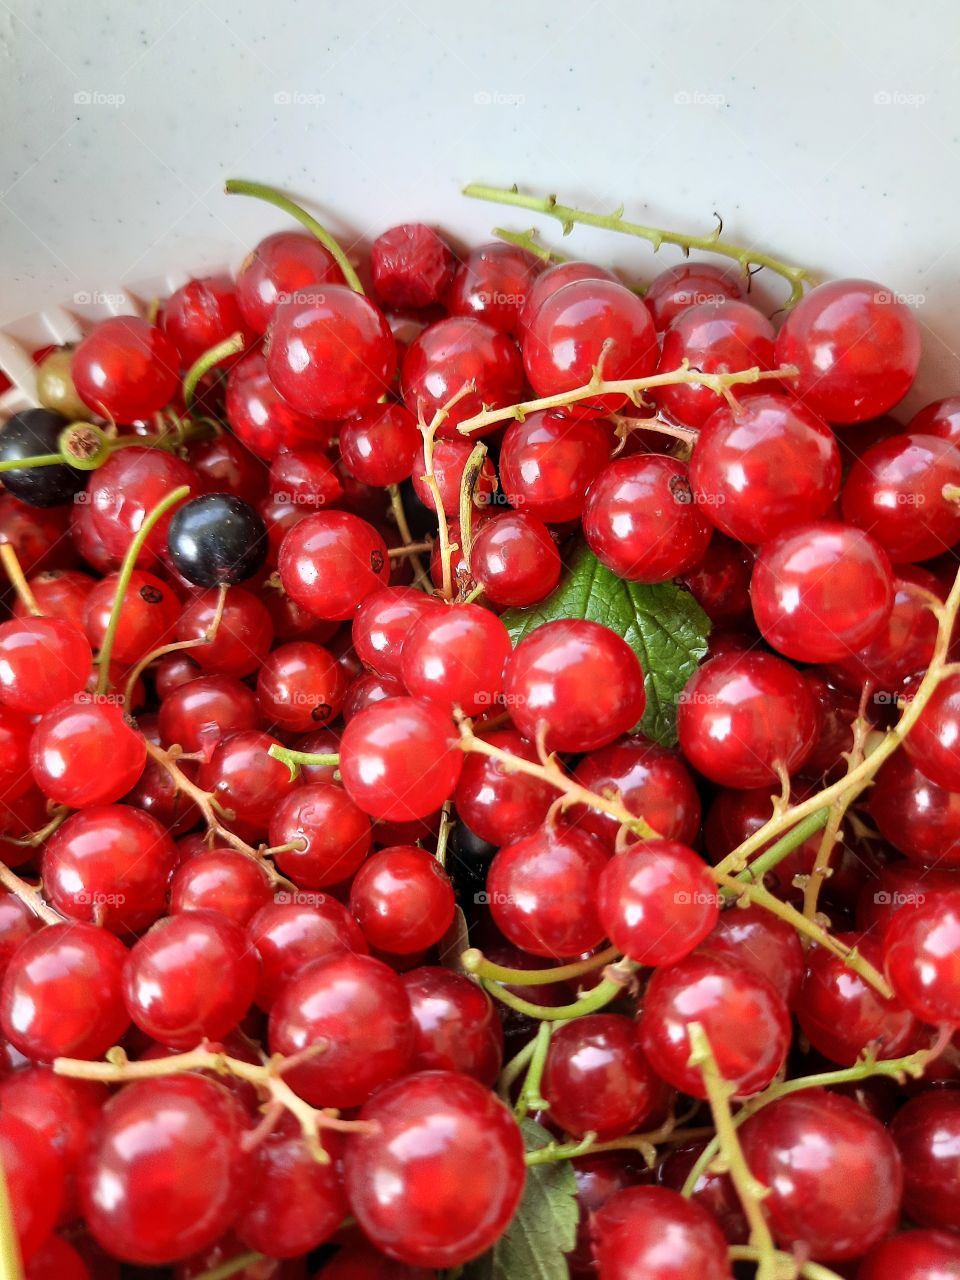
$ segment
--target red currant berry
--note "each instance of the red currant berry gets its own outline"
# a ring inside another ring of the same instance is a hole
[[[387,583],[390,571],[386,545],[377,530],[367,522],[348,512],[327,511],[309,516],[289,530],[281,545],[278,565],[283,588],[295,601],[315,617],[333,620],[349,619],[364,598]]]
[[[806,405],[832,423],[857,423],[882,415],[899,402],[910,387],[917,372],[920,355],[920,331],[913,313],[893,293],[870,281],[851,279],[827,282],[810,292],[788,315],[777,339],[776,354],[778,364],[796,366],[801,373],[791,384]]]
[[[83,630],[83,616],[86,599],[94,584],[94,579],[88,574],[75,570],[51,570],[36,574],[27,581],[43,616],[47,619],[55,618],[71,623],[79,629]],[[13,619],[26,620],[32,617],[30,611],[21,599],[17,597],[12,604]]]
[[[432,597],[410,587],[387,587],[372,593],[364,599],[353,619],[351,635],[357,656],[366,667],[382,676],[399,678],[401,670],[401,654],[407,636],[417,621],[433,608],[439,607]]]
[[[341,741],[340,771],[347,794],[361,810],[377,820],[412,822],[436,811],[454,792],[463,762],[449,714],[435,704],[422,699],[397,697],[367,707],[348,722]]]
[[[124,593],[118,624],[115,629],[111,659],[119,663],[132,665],[156,648],[171,641],[181,610],[180,602],[172,588],[152,574],[141,570],[134,570]],[[119,575],[111,574],[96,584],[87,597],[84,612],[84,623],[87,638],[92,649],[100,649],[105,637],[116,598]]]
[[[670,325],[664,336],[657,372],[662,374],[680,369],[683,361],[687,359],[691,368],[710,374],[724,374],[756,367],[766,371],[774,367],[774,329],[769,320],[757,309],[742,301],[731,300],[696,305],[683,310]],[[701,428],[719,405],[717,394],[706,385],[695,383],[678,383],[657,388],[652,394],[659,408],[676,421],[691,428]]]
[[[260,351],[252,351],[232,367],[227,378],[224,410],[230,429],[255,456],[270,461],[282,450],[313,446],[322,449],[328,442],[334,428],[316,418],[299,413],[282,398],[269,379],[265,359]]]
[[[713,529],[692,493],[684,464],[664,456],[655,454],[623,457],[608,464],[590,486],[583,515],[583,528],[587,543],[599,560],[621,578],[648,583],[664,582],[694,568],[704,558]]]
[[[842,496],[844,520],[869,532],[895,562],[914,562],[940,555],[960,539],[960,506],[949,494],[960,485],[960,450],[955,443],[932,436],[908,434],[894,435],[868,449],[854,464],[846,479]]]
[[[432,473],[440,492],[441,507],[447,516],[455,517],[459,515],[461,491],[464,472],[474,447],[468,439],[456,438],[436,440],[432,453]],[[417,497],[428,510],[436,512],[436,503],[433,492],[426,479],[426,464],[422,446],[417,451],[412,474],[413,487]],[[492,463],[486,458],[474,483],[473,506],[483,507],[497,488],[497,475]]]
[[[658,353],[656,337],[650,312],[636,295],[620,283],[596,279],[582,279],[570,282],[549,296],[533,316],[523,338],[524,369],[537,397],[547,397],[572,391],[588,384],[596,367],[602,364],[603,379],[613,381],[648,378],[655,370]],[[625,395],[614,393],[581,403],[581,409],[589,407],[592,413],[617,410],[625,403]]]
[[[476,836],[496,847],[511,844],[531,834],[541,826],[556,793],[549,783],[510,768],[498,759],[471,752],[466,757],[455,794],[455,803],[458,814]],[[535,748],[515,731],[507,729],[485,735],[485,742],[531,763],[539,762]]]
[[[558,583],[561,571],[559,552],[545,525],[534,516],[516,512],[508,512],[485,521],[476,532],[471,553],[471,568],[474,577],[492,603],[502,607],[522,607],[543,600]]]
[[[591,1217],[590,1226],[600,1276],[605,1280],[633,1280],[642,1276],[646,1280],[730,1280],[732,1276],[726,1241],[715,1220],[705,1208],[666,1187],[627,1187],[613,1196]]]
[[[960,1022],[960,891],[954,890],[924,895],[922,901],[897,911],[890,920],[884,937],[883,950],[886,973],[899,1000],[920,1020],[934,1024],[945,1022]]]
[[[140,810],[126,805],[107,805],[88,808],[71,816],[49,839],[42,854],[43,887],[53,906],[65,916],[98,924],[119,935],[142,932],[164,913],[169,882],[176,856],[172,839],[159,822]]]
[[[298,412],[321,418],[343,419],[373,407],[391,382],[396,369],[396,347],[390,328],[380,310],[367,298],[344,285],[332,284],[293,293],[276,306],[266,341],[266,362],[270,379],[280,393]]]
[[[344,467],[354,478],[367,485],[382,487],[398,484],[411,477],[421,450],[421,437],[415,417],[402,405],[388,402],[344,423],[339,434],[339,446]]]
[[[444,239],[432,228],[421,223],[406,223],[389,228],[374,240],[370,250],[371,270],[375,294],[385,306],[400,310],[425,308],[439,301],[453,278],[456,268],[454,253]]]
[[[933,584],[932,575],[927,575],[917,566],[898,567],[894,583],[894,605],[885,627],[856,654],[833,666],[836,679],[859,689],[868,682],[877,690],[892,693],[899,692],[910,678],[926,670],[933,656],[938,628],[936,617],[929,606],[929,593]],[[916,725],[906,742],[912,742],[920,727]]]
[[[62,1056],[96,1059],[118,1042],[130,1023],[122,999],[122,969],[129,952],[116,937],[89,924],[72,923],[49,926],[27,938],[9,961],[0,992],[0,1024],[4,1037],[26,1056],[41,1063]]]
[[[580,830],[555,828],[549,821],[530,837],[501,849],[491,863],[487,877],[487,898],[493,920],[503,935],[516,946],[536,956],[571,958],[591,950],[603,940],[605,930],[595,907],[598,880],[610,857],[600,842]]]
[[[650,310],[658,332],[666,330],[680,313],[691,307],[706,304],[717,304],[727,300],[739,300],[744,291],[737,275],[709,263],[685,262],[664,270],[653,279],[644,295],[644,301]]]
[[[791,1026],[787,1007],[772,982],[715,954],[694,954],[671,966],[656,970],[645,994],[639,1025],[640,1042],[655,1072],[670,1084],[693,1097],[706,1098],[706,1091],[699,1068],[691,1063],[690,1023],[700,1023],[709,1041],[721,1075],[739,1097],[749,1096],[767,1087],[783,1064],[791,1041]]]
[[[441,428],[441,434],[452,435],[459,424],[484,410],[500,408],[518,402],[522,397],[524,382],[522,361],[515,341],[479,320],[468,317],[450,317],[426,328],[411,345],[404,356],[401,371],[401,384],[404,403],[413,415],[422,416],[427,425],[442,407],[469,383],[475,387],[452,407]]]
[[[84,689],[89,678],[92,662],[92,652],[83,632],[71,623],[54,617],[31,617],[0,623],[0,700],[5,706],[31,715],[42,714]]]
[[[176,349],[183,367],[188,369],[211,348],[240,332],[247,341],[252,336],[243,319],[233,287],[228,280],[212,276],[192,279],[178,289],[164,302],[161,326],[163,332]],[[219,362],[221,366],[234,357],[227,357]]]
[[[831,662],[849,657],[871,641],[888,622],[894,602],[893,572],[887,554],[868,534],[838,523],[822,522],[799,527],[764,545],[758,556],[750,584],[755,619],[766,640],[781,653],[800,662]]]
[[[455,901],[453,888],[447,875],[434,856],[427,851],[416,847],[395,846],[380,850],[365,862],[356,873],[350,891],[350,909],[369,944],[378,951],[399,955],[420,953],[441,940],[453,921]]]
[[[18,1261],[30,1262],[49,1236],[56,1222],[62,1203],[64,1188],[63,1162],[50,1141],[14,1114],[4,1111],[0,1116],[0,1161],[3,1167],[9,1202],[8,1213],[16,1239],[7,1246],[19,1254]]]
[[[776,780],[781,769],[793,774],[804,762],[816,744],[820,728],[817,706],[801,675],[787,663],[771,655],[756,651],[728,653],[709,660],[690,678],[679,699],[677,722],[680,745],[686,760],[708,778],[730,788],[750,789]]]
[[[73,354],[71,369],[75,389],[86,405],[104,418],[121,423],[131,423],[138,419],[147,418],[165,407],[173,397],[178,385],[180,360],[176,348],[158,328],[135,316],[117,316],[101,321],[79,344]]]
[[[884,762],[875,776],[869,799],[870,814],[884,839],[913,862],[926,866],[960,867],[960,794],[944,790],[919,771],[904,750]]]
[[[562,522],[579,518],[583,511],[587,490],[608,461],[613,442],[609,424],[599,418],[575,418],[559,413],[536,412],[509,426],[502,442],[500,456],[500,479],[505,497],[511,505],[547,523]]]
[[[457,1265],[480,1254],[498,1239],[514,1215],[523,1190],[525,1175],[522,1138],[512,1115],[500,1100],[479,1082],[452,1072],[420,1072],[383,1088],[362,1110],[360,1118],[373,1126],[369,1132],[350,1136],[345,1155],[346,1188],[350,1206],[365,1235],[387,1255],[413,1265],[443,1268]],[[377,1189],[388,1184],[396,1194],[384,1197]]]
[[[315,783],[297,788],[276,806],[270,819],[270,844],[277,849],[276,862],[281,871],[303,889],[319,889],[348,880],[363,862],[370,850],[371,835],[369,818],[357,807],[343,789],[327,783]]]
[[[205,670],[217,675],[239,677],[249,675],[258,670],[270,647],[273,637],[273,623],[266,607],[258,597],[235,585],[228,592],[213,639],[209,639],[218,615],[220,591],[213,589],[197,592],[182,613],[176,629],[177,641],[206,641],[191,650],[193,657]]]
[[[96,1242],[113,1256],[151,1267],[168,1263],[215,1243],[241,1211],[250,1177],[250,1163],[240,1147],[244,1121],[239,1105],[220,1084],[192,1073],[129,1084],[107,1104],[87,1157],[81,1180],[84,1218]]]
[[[692,845],[700,828],[701,801],[689,771],[676,753],[637,736],[627,738],[584,756],[573,771],[574,780],[587,789],[601,795],[616,794],[629,812],[643,819],[665,839]],[[610,815],[579,805],[567,809],[567,818],[605,843],[613,850],[620,824]]]
[[[91,701],[79,695],[59,704],[42,717],[35,728],[31,748],[32,771],[36,783],[49,799],[73,808],[110,804],[119,799],[131,789],[143,772],[146,761],[146,747],[143,737],[127,723],[122,707],[113,702]],[[104,769],[104,761],[110,761],[109,770]]]
[[[904,743],[904,748],[915,766],[930,780],[948,791],[960,793],[960,682],[957,675],[948,675],[939,682]]]
[[[474,1077],[492,1088],[499,1073],[503,1049],[503,1024],[490,998],[475,982],[462,975],[442,967],[418,967],[403,975],[401,979],[410,1001],[415,1030],[415,1045],[411,1071],[441,1070],[457,1072]]]
[[[519,247],[503,242],[495,242],[472,249],[460,264],[444,300],[451,315],[475,317],[498,331],[516,334],[520,328],[519,317],[534,282],[542,267],[536,258]]]
[[[605,626],[586,620],[560,620],[544,624],[523,638],[507,664],[505,692],[509,712],[518,730],[530,741],[535,741],[543,730],[548,750],[590,751],[606,745],[635,726],[645,707],[644,677],[637,657],[626,642]]]
[[[314,1106],[353,1107],[362,1104],[374,1090],[406,1072],[412,1058],[414,1038],[410,1004],[400,979],[387,965],[368,956],[341,952],[311,962],[296,973],[279,991],[269,1014],[269,1043],[271,1052],[292,1055],[318,1044],[325,1048],[283,1073],[287,1084]]]
[[[904,1174],[904,1211],[916,1222],[924,1226],[954,1228],[960,1208],[960,1096],[953,1089],[935,1089],[911,1099],[902,1107],[893,1120],[890,1131],[902,1159]]]
[[[902,1165],[892,1139],[882,1125],[853,1100],[817,1089],[780,1098],[750,1117],[740,1129],[740,1141],[752,1174],[770,1190],[761,1204],[776,1242],[784,1249],[800,1248],[816,1259],[829,1262],[858,1257],[892,1231],[898,1219],[903,1185]]]
[[[898,1280],[951,1280],[960,1267],[960,1238],[948,1231],[910,1230],[888,1237],[865,1255],[856,1274],[859,1280],[888,1280],[892,1276]]]
[[[236,833],[259,837],[265,834],[276,807],[295,791],[296,785],[286,764],[267,754],[276,741],[268,734],[257,731],[233,733],[217,746],[210,759],[201,766],[199,781],[201,788],[211,793],[222,808],[231,812],[230,826]]]
[[[306,641],[295,641],[274,650],[266,659],[258,677],[257,696],[262,714],[268,722],[294,733],[306,733],[335,719],[341,709],[347,688],[347,675],[324,648]]]
[[[258,728],[260,721],[259,708],[255,694],[238,679],[228,676],[198,676],[177,687],[161,701],[158,716],[160,741],[166,746],[178,745],[187,753],[201,752],[208,757],[223,738],[234,732]]]
[[[271,882],[265,870],[255,859],[227,848],[209,850],[196,854],[181,865],[173,877],[170,887],[170,914],[202,910],[215,911],[244,926],[256,912],[272,900]]]
[[[402,681],[411,695],[429,699],[446,708],[459,707],[467,716],[490,710],[498,703],[502,694],[504,665],[512,652],[511,640],[505,626],[495,614],[476,605],[464,604],[445,609],[429,610],[416,622],[404,641],[401,668]]]
[[[601,873],[597,897],[599,914],[606,936],[621,951],[642,965],[671,965],[688,954],[710,933],[718,918],[720,895],[704,861],[687,846],[671,840],[646,840],[633,845],[610,860]]]
[[[240,926],[217,911],[201,910],[172,915],[155,924],[132,948],[124,970],[124,996],[130,1017],[143,1032],[168,1047],[184,1050],[194,1047],[205,1039],[219,1040],[235,1027],[248,1010],[256,988],[258,965]]]
[[[114,568],[119,565],[148,514],[174,489],[187,485],[195,493],[199,488],[197,473],[185,462],[167,450],[131,447],[116,451],[94,474],[87,489],[92,534],[109,555]],[[137,558],[137,567],[154,569],[166,554],[168,529],[174,510],[168,510],[152,528]]]
[[[527,292],[526,299],[520,310],[519,333],[524,335],[545,301],[565,285],[578,280],[603,280],[615,283],[620,283],[616,275],[606,269],[587,262],[572,261],[557,264],[544,271],[533,279]]]
[[[723,912],[714,928],[699,947],[700,952],[718,955],[769,980],[777,989],[789,1008],[794,1008],[804,975],[804,953],[798,934],[793,927],[759,906],[736,907]]]
[[[690,463],[690,482],[695,499],[715,526],[733,538],[748,543],[762,543],[795,526],[827,515],[840,489],[840,454],[831,429],[802,405],[781,395],[763,394],[751,398],[736,411],[724,404],[713,412],[701,429]]]
[[[301,893],[294,895],[281,891],[274,902],[263,906],[250,920],[247,927],[248,935],[262,962],[255,1003],[262,1009],[269,1012],[278,994],[294,976],[312,961],[340,952],[367,953],[366,943],[359,928],[345,907],[335,899],[320,893]]]
[[[279,303],[290,294],[311,285],[342,282],[343,276],[332,255],[314,236],[300,232],[286,231],[266,236],[244,260],[237,274],[236,285],[237,301],[247,325],[258,335],[265,331]]]
[[[601,1013],[589,1015],[560,1024],[551,1039],[542,1084],[552,1122],[571,1135],[582,1136],[592,1131],[601,1142],[623,1136],[639,1128],[652,1113],[660,1098],[659,1085],[640,1048],[632,1020],[622,1015]]]

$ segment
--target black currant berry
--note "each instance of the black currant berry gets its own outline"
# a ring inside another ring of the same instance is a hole
[[[87,485],[88,473],[63,464],[8,469],[0,474],[5,488],[19,500],[30,506],[46,508],[68,503]],[[44,408],[33,408],[13,414],[0,430],[0,461],[9,462],[61,452],[57,441],[67,422],[58,414]]]
[[[190,582],[206,587],[243,582],[253,576],[263,564],[267,553],[267,537],[265,524],[254,508],[244,501],[229,494],[217,493],[202,496],[186,503],[176,511],[169,526],[168,547],[173,561],[180,573]]]

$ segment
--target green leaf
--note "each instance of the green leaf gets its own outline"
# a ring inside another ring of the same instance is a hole
[[[676,743],[676,707],[680,693],[706,653],[710,620],[689,592],[671,583],[647,585],[623,581],[601,564],[585,545],[578,549],[566,577],[549,597],[532,608],[507,610],[502,616],[514,645],[545,622],[571,618],[592,620],[609,628],[626,640],[638,657],[645,675],[646,709],[638,727],[649,739],[669,747]]]
[[[467,1265],[462,1280],[569,1280],[569,1270],[565,1256],[575,1245],[578,1216],[574,1172],[568,1160],[528,1167],[524,1194],[516,1214],[506,1232],[489,1252]],[[529,1117],[520,1122],[526,1149],[533,1150],[546,1146],[551,1140],[551,1135]]]

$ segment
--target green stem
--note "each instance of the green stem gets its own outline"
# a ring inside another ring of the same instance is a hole
[[[513,985],[543,985],[555,982],[568,981],[620,960],[621,954],[617,948],[611,947],[584,960],[551,968],[524,970],[501,966],[487,959],[479,949],[470,948],[461,955],[460,962],[465,971],[485,980]]]
[[[481,442],[475,445],[468,458],[462,474],[459,501],[459,514],[461,534],[461,549],[465,565],[469,572],[471,563],[473,502],[474,495],[487,455],[487,446]]]
[[[565,1143],[559,1143],[551,1142],[544,1147],[526,1152],[525,1161],[527,1167],[574,1159],[596,1150],[595,1132],[589,1132],[578,1140]]]
[[[245,344],[245,338],[242,332],[238,331],[226,339],[210,348],[201,355],[188,370],[183,382],[183,399],[188,412],[192,411],[197,385],[203,376],[223,360],[243,351]]]
[[[5,472],[29,468],[57,465],[69,465],[66,457],[61,453],[52,453],[54,454],[37,455],[21,459],[9,459],[0,461],[0,472]]]
[[[279,190],[264,184],[229,178],[225,184],[225,191],[229,194],[241,194],[260,199],[279,208],[297,220],[319,240],[335,259],[351,289],[363,295],[364,291],[357,273],[339,244],[319,222]]]
[[[812,1089],[825,1088],[851,1083],[876,1076],[889,1076],[899,1080],[906,1075],[921,1078],[927,1064],[939,1052],[936,1048],[920,1050],[910,1055],[895,1059],[883,1060],[865,1057],[850,1067],[796,1078],[771,1085],[768,1089],[746,1102],[731,1120],[736,1129],[758,1111],[782,1097]],[[715,1136],[706,1146],[689,1172],[681,1192],[686,1198],[691,1195],[698,1180],[716,1156],[720,1148],[719,1138]]]
[[[124,601],[139,554],[149,534],[160,519],[175,505],[189,496],[190,488],[184,485],[170,492],[147,514],[129,546],[117,578],[114,600],[108,624],[97,660],[98,666],[97,694],[105,694],[109,684],[110,659]]]
[[[742,882],[754,882],[761,883],[764,875],[775,867],[806,840],[824,828],[829,818],[830,811],[828,807],[817,810],[803,819],[786,835],[782,837],[736,875],[735,879]],[[724,887],[721,891],[725,897],[736,897],[736,890],[730,887]]]
[[[285,763],[290,771],[291,780],[296,780],[301,765],[330,766],[338,766],[340,757],[338,753],[307,753],[284,747],[279,744],[273,744],[268,751],[268,755]]]
[[[768,1194],[768,1189],[754,1177],[748,1166],[737,1136],[730,1103],[735,1088],[721,1075],[703,1024],[694,1021],[687,1026],[691,1049],[690,1063],[699,1069],[716,1130],[716,1142],[723,1155],[750,1229],[749,1243],[759,1251],[758,1280],[775,1280],[774,1242],[761,1206],[762,1199]]]
[[[481,184],[470,184],[463,189],[466,196],[498,204],[521,208],[553,217],[561,223],[565,236],[577,224],[602,228],[643,239],[653,244],[655,252],[665,243],[676,245],[688,252],[692,249],[723,255],[738,262],[745,275],[752,266],[765,267],[784,278],[792,287],[786,306],[792,306],[802,298],[804,283],[815,283],[814,278],[806,269],[788,264],[756,249],[734,245],[721,239],[721,226],[706,236],[689,235],[624,220],[622,207],[608,216],[559,204],[554,195],[544,198],[519,194],[516,188],[502,189]]]
[[[623,968],[623,980],[614,977],[605,979],[575,1002],[570,1004],[553,1007],[535,1004],[527,1001],[495,982],[483,981],[482,985],[491,996],[517,1011],[540,1021],[563,1021],[582,1016],[602,1009],[622,994],[629,976],[640,967],[632,962],[620,962]]]
[[[533,1044],[533,1048],[527,1073],[514,1111],[518,1119],[523,1119],[531,1109],[537,1111],[549,1109],[549,1102],[542,1097],[541,1086],[553,1028],[550,1022],[542,1021],[539,1026]]]
[[[519,247],[549,265],[555,265],[569,261],[568,257],[548,248],[540,243],[537,230],[532,228],[524,232],[513,232],[497,226],[493,231],[493,235],[501,240]]]
[[[14,1223],[5,1170],[0,1161],[0,1280],[22,1280],[23,1272],[18,1238]]]
[[[214,1268],[199,1275],[196,1280],[226,1280],[265,1258],[263,1254],[251,1251],[228,1260]]]
[[[814,1262],[798,1263],[794,1257],[781,1251],[774,1251],[773,1256],[780,1268],[778,1275],[798,1276],[805,1280],[843,1280],[837,1273],[822,1265]],[[759,1262],[761,1258],[761,1251],[753,1246],[745,1245],[738,1245],[729,1247],[728,1254],[731,1261]]]
[[[536,1039],[531,1039],[502,1069],[497,1082],[497,1090],[503,1101],[508,1101],[512,1086],[528,1066],[533,1054],[536,1044]]]

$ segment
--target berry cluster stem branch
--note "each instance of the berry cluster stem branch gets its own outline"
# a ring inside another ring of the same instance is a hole
[[[0,861],[0,884],[25,904],[31,912],[47,924],[61,924],[67,922],[67,918],[57,911],[44,900],[40,892],[21,878],[4,863]]]
[[[190,488],[185,485],[171,491],[147,514],[129,546],[118,575],[111,613],[97,659],[98,669],[97,693],[104,696],[109,685],[110,667],[110,658],[126,595],[138,556],[149,534],[163,515],[175,505],[189,496]]]
[[[551,968],[520,970],[499,965],[485,958],[478,948],[469,948],[460,955],[460,963],[465,972],[484,980],[515,985],[545,985],[555,982],[569,981],[615,962],[622,958],[618,948],[610,947],[587,959]]]
[[[762,1199],[769,1193],[767,1188],[755,1178],[748,1166],[738,1139],[730,1105],[734,1089],[721,1075],[707,1035],[702,1025],[694,1021],[687,1026],[691,1052],[690,1063],[699,1069],[715,1125],[717,1143],[728,1169],[731,1180],[739,1198],[750,1229],[749,1242],[758,1252],[757,1280],[775,1280],[777,1275],[774,1242],[761,1206]]]
[[[315,236],[333,256],[350,288],[363,295],[364,290],[356,271],[338,242],[319,222],[282,192],[268,185],[237,179],[227,179],[224,190],[228,194],[241,194],[262,200],[279,208],[291,216]]]
[[[640,966],[629,960],[623,959],[617,963],[607,968],[603,980],[573,1003],[559,1006],[549,1006],[539,1005],[525,1000],[497,982],[482,979],[482,986],[493,997],[516,1011],[539,1021],[564,1021],[598,1011],[611,1003],[632,983],[634,974]]]
[[[802,802],[779,813],[722,860],[715,869],[716,873],[739,871],[746,865],[750,855],[816,811],[828,807],[854,789],[858,791],[869,785],[880,767],[901,744],[916,723],[929,700],[942,679],[957,669],[955,664],[948,664],[949,649],[960,604],[960,571],[945,601],[929,605],[938,620],[938,633],[930,663],[912,698],[906,705],[896,726],[888,731],[866,757],[842,778]]]
[[[269,748],[267,753],[270,757],[286,764],[290,771],[291,781],[296,780],[301,765],[312,765],[320,767],[338,766],[340,758],[338,753],[307,753],[284,747],[280,743],[275,743]]]
[[[474,495],[487,454],[487,446],[480,441],[474,448],[468,458],[462,474],[459,500],[459,514],[463,559],[468,572],[471,566],[473,503]]]
[[[518,1120],[522,1120],[531,1110],[536,1111],[549,1110],[549,1102],[542,1097],[541,1086],[553,1028],[549,1021],[541,1021],[537,1030],[527,1072],[514,1110]]]
[[[808,269],[788,264],[755,249],[735,245],[721,239],[721,225],[708,235],[691,235],[648,226],[623,219],[623,206],[611,214],[600,214],[560,204],[554,195],[540,197],[523,195],[514,187],[505,189],[479,184],[468,184],[462,193],[466,196],[498,204],[521,208],[549,216],[560,221],[565,236],[578,224],[610,230],[643,239],[651,243],[656,251],[664,244],[677,245],[687,255],[691,249],[719,254],[735,260],[747,276],[751,267],[765,267],[784,278],[792,287],[786,306],[793,306],[803,295],[803,285],[816,283]]]
[[[448,524],[439,485],[434,472],[434,446],[437,432],[458,402],[475,390],[475,384],[469,380],[435,412],[429,424],[425,424],[422,415],[418,415],[418,424],[423,440],[424,472],[422,479],[430,491],[433,501],[438,524],[438,538],[440,549],[442,576],[441,595],[449,602],[453,597],[451,559],[454,546],[450,541]]]
[[[283,1079],[283,1072],[305,1057],[323,1052],[325,1045],[319,1042],[295,1058],[285,1059],[276,1055],[264,1064],[253,1064],[201,1046],[191,1051],[153,1060],[130,1062],[121,1048],[109,1050],[105,1063],[59,1057],[53,1061],[53,1070],[57,1074],[77,1079],[98,1081],[106,1084],[123,1083],[181,1073],[208,1071],[241,1079],[253,1085],[293,1115],[301,1125],[304,1139],[314,1158],[325,1164],[330,1159],[321,1146],[320,1133],[325,1129],[348,1133],[369,1133],[372,1127],[368,1122],[341,1120],[336,1110],[314,1108],[297,1095]]]
[[[659,834],[644,819],[633,814],[618,800],[597,794],[582,786],[563,773],[554,756],[548,756],[543,764],[523,759],[491,744],[476,735],[469,719],[462,716],[458,722],[461,749],[468,753],[477,753],[499,761],[507,772],[520,772],[544,781],[563,793],[563,807],[581,804],[608,815],[643,839],[660,839]]]
[[[44,616],[27,581],[13,545],[8,543],[0,544],[0,560],[15,592],[27,611],[32,616]]]
[[[776,1273],[778,1280],[794,1280],[798,1277],[804,1280],[842,1280],[839,1274],[818,1263],[810,1262],[801,1263],[791,1255],[776,1250],[774,1256],[778,1269]],[[750,1245],[742,1246],[729,1247],[728,1254],[731,1261],[759,1262],[761,1254],[758,1249]]]
[[[203,790],[186,775],[169,752],[146,738],[144,739],[148,756],[156,762],[169,776],[177,791],[188,797],[198,808],[207,826],[208,832],[222,840],[232,848],[259,863],[270,878],[272,884],[293,888],[290,882],[280,875],[269,860],[223,825],[220,820],[222,816],[211,794]]]
[[[685,357],[677,369],[639,379],[604,380],[598,368],[586,384],[569,391],[496,409],[486,410],[462,422],[458,427],[460,434],[468,435],[488,426],[511,420],[523,420],[529,413],[565,407],[579,401],[606,395],[624,395],[638,407],[642,405],[642,391],[673,385],[695,385],[707,387],[736,407],[737,402],[730,388],[765,380],[782,380],[795,378],[799,372],[795,366],[782,366],[773,370],[763,370],[756,366],[746,370],[717,374],[709,374],[690,367]]]
[[[239,331],[205,351],[193,364],[183,379],[183,400],[188,412],[192,411],[197,386],[204,375],[226,358],[243,351],[245,344],[244,334]]]
[[[850,1067],[774,1083],[761,1093],[747,1101],[731,1120],[736,1129],[762,1108],[783,1097],[794,1093],[852,1083],[875,1076],[887,1076],[901,1082],[908,1077],[921,1078],[928,1064],[938,1056],[952,1033],[953,1028],[946,1028],[932,1047],[895,1059],[880,1060],[867,1055]],[[692,1194],[698,1180],[713,1161],[720,1149],[719,1137],[715,1136],[706,1146],[690,1170],[681,1192],[686,1198]]]
[[[548,265],[554,265],[566,262],[570,260],[567,256],[549,248],[539,242],[539,234],[536,228],[531,228],[524,232],[515,232],[499,227],[495,227],[492,233],[496,238],[520,248],[529,253]]]
[[[404,546],[408,548],[414,545],[414,541],[406,514],[401,493],[398,485],[394,484],[387,487],[393,515]],[[411,560],[415,579],[418,586],[428,594],[434,594],[433,586],[418,554],[413,554]]]

